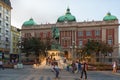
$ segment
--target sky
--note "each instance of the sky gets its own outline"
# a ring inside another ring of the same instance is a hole
[[[16,27],[21,28],[22,24],[26,21],[27,21],[31,18],[33,18],[37,24],[38,24],[55,23],[57,23],[56,22],[58,18],[66,13],[66,10],[69,6],[71,14],[75,16],[77,21],[77,22],[81,22],[85,20],[90,21],[94,20],[99,21],[103,20],[103,17],[109,12],[111,12],[111,14],[116,16],[119,20],[120,18],[120,4],[119,6],[120,0],[10,0],[13,9],[11,11],[11,25],[15,26]]]

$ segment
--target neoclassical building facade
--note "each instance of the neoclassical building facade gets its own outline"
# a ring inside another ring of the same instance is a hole
[[[67,53],[69,57],[73,55],[72,54],[75,54],[75,52],[73,53],[73,43],[75,47],[76,48],[81,48],[88,40],[89,39],[103,41],[113,46],[114,48],[114,49],[113,53],[108,53],[108,55],[106,55],[106,60],[107,62],[111,62],[117,59],[117,61],[120,57],[118,50],[118,31],[119,23],[117,17],[112,15],[111,14],[110,12],[106,14],[102,20],[100,21],[91,21],[77,22],[76,18],[71,13],[69,8],[67,8],[65,15],[58,17],[57,22],[53,24],[37,24],[32,18],[29,20],[24,22],[22,26],[22,37],[26,38],[31,37],[36,37],[44,39],[48,37],[51,39],[52,39],[52,27],[57,27],[59,29],[60,33],[60,35],[59,42],[62,48],[62,51]],[[95,58],[95,62],[98,62],[102,60],[103,58],[98,55]]]

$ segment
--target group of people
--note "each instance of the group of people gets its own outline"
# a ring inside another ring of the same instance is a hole
[[[87,68],[88,66],[85,60],[83,62],[82,60],[82,64],[80,61],[74,61],[69,65],[67,66],[67,70],[70,71],[70,69],[72,73],[81,73],[80,78],[81,80],[83,77],[83,73],[85,77],[85,80],[87,79]],[[59,77],[60,69],[58,65],[58,62],[54,59],[56,58],[54,58],[51,63],[53,73],[54,71],[55,73],[55,77],[58,78]],[[71,70],[70,68],[71,65]]]
[[[53,58],[47,57],[46,60],[46,65],[51,65],[57,60],[55,58],[51,59]]]
[[[87,70],[88,66],[85,60],[81,62],[79,61],[74,61],[69,65],[67,67],[67,71],[70,71],[70,69],[72,73],[81,73],[80,78],[81,80],[83,77],[83,73],[85,77],[86,80],[87,78]],[[71,66],[71,70],[70,68]]]

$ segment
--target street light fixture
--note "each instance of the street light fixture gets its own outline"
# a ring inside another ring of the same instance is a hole
[[[76,51],[75,50],[77,47],[74,40],[73,42],[72,40],[72,46],[69,47],[72,48],[72,59],[76,59]]]
[[[17,65],[17,68],[23,68],[23,65],[21,61],[21,51],[22,53],[21,49],[23,48],[21,37],[20,37],[18,41],[18,47],[19,57],[19,61]]]

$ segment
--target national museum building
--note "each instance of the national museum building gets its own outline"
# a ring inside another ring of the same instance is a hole
[[[107,62],[111,62],[115,60],[119,60],[120,57],[118,49],[119,49],[118,40],[118,33],[119,23],[117,17],[112,15],[110,12],[106,14],[101,21],[91,21],[77,22],[76,18],[71,13],[69,8],[67,8],[65,15],[58,17],[57,22],[53,24],[37,24],[32,18],[29,20],[24,22],[22,26],[22,37],[24,38],[35,37],[43,39],[45,39],[49,37],[52,41],[52,27],[56,27],[58,28],[60,32],[59,43],[61,46],[62,51],[65,52],[69,57],[73,56],[71,54],[75,54],[75,52],[73,53],[73,45],[75,49],[80,48],[86,44],[86,43],[89,39],[92,40],[103,41],[114,47],[114,51],[112,53],[108,53],[106,56],[106,60]],[[94,61],[96,62],[100,62],[103,57],[99,56],[101,55],[96,55]]]

